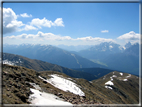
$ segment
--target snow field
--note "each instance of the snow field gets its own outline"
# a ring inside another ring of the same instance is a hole
[[[38,77],[41,79],[49,83],[55,87],[67,92],[68,91],[80,96],[85,96],[85,93],[78,87],[80,86],[76,86],[78,85],[73,82],[64,78],[65,77],[60,77],[56,74],[52,75],[49,75],[53,77],[54,78],[46,79],[45,79],[40,76]]]
[[[109,81],[104,84],[106,85],[113,85],[115,84],[111,81]]]
[[[39,105],[54,106],[73,106],[71,103],[63,101],[59,98],[56,96],[55,95],[43,92],[41,92],[38,90],[30,88],[31,92],[32,92],[34,93],[30,95],[28,101],[32,103],[32,104],[29,105]]]
[[[34,83],[28,83],[31,85],[37,90],[41,90],[42,89],[38,86],[40,85],[37,85]]]

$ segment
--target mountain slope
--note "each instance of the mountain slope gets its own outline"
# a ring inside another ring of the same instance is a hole
[[[35,45],[26,44],[20,45],[8,45],[4,44],[3,51],[3,52],[15,54],[20,55],[33,59],[41,60],[44,61],[55,64],[65,67],[70,68],[81,68],[98,67],[106,67],[101,65],[100,65],[80,56],[69,52],[61,49],[54,46],[48,45],[37,45],[39,44]]]
[[[84,103],[92,103],[85,98],[67,91],[63,91],[63,90],[53,86],[53,85],[47,82],[43,81],[40,77],[47,78],[47,79],[51,78],[51,74],[53,73],[56,75],[64,76],[62,78],[67,81],[69,79],[71,79],[72,78],[64,74],[56,72],[48,72],[43,73],[43,71],[41,74],[33,70],[22,67],[16,66],[3,65],[3,86],[2,84],[3,92],[3,104],[31,104],[31,103],[36,105],[37,104],[41,105],[42,104],[50,105],[51,101],[55,103],[51,105],[63,105],[65,101],[66,102],[70,102],[70,104],[75,104]],[[68,103],[65,103],[66,106],[69,105]],[[54,99],[53,101],[53,97],[55,97]],[[70,80],[70,81],[71,82],[73,80]],[[77,84],[75,83],[74,83],[75,85]],[[52,99],[51,97],[52,94]],[[46,73],[46,75],[44,74]],[[67,85],[66,83],[65,85]],[[42,99],[39,99],[40,98]],[[95,104],[95,101],[94,102]]]
[[[57,65],[46,62],[43,61],[30,59],[19,55],[16,55],[7,53],[3,53],[3,60],[4,64],[9,64],[13,65],[22,66],[27,68],[36,70],[37,71],[56,71],[64,73],[72,77],[79,78],[83,78],[89,80],[97,79],[96,78],[96,77],[88,73],[75,70],[70,69]]]
[[[136,76],[126,73],[124,73],[115,71],[113,72],[112,72],[104,76],[99,79],[93,81],[92,80],[93,84],[102,86],[103,87],[107,89],[112,90],[111,93],[105,93],[107,94],[105,95],[110,94],[108,95],[112,96],[113,92],[121,96],[120,97],[118,100],[120,99],[124,102],[131,103],[135,103],[139,102],[139,90],[138,92],[139,88],[139,78]]]
[[[115,71],[113,70],[101,68],[81,68],[79,69],[73,69],[75,70],[84,72],[89,73],[95,76],[96,78],[97,79],[109,73]]]
[[[3,79],[3,86],[2,84],[3,92],[3,104],[35,104],[35,105],[40,103],[46,105],[50,104],[50,100],[54,101],[55,106],[56,105],[58,101],[59,102],[63,101],[62,104],[138,104],[138,86],[139,88],[138,81],[138,77],[128,74],[123,74],[119,72],[113,72],[97,80],[91,81],[90,82],[84,79],[73,78],[59,72],[49,71],[36,72],[36,71],[29,69],[23,67],[6,65],[4,63],[3,68],[3,73],[2,71]],[[114,84],[114,85],[105,84],[111,80]],[[57,79],[59,78],[62,80],[62,83],[58,83]],[[105,86],[109,86],[113,88],[113,89],[106,88]],[[68,87],[68,92],[65,88],[63,89],[64,86]],[[124,81],[125,78],[127,78],[127,81]],[[80,92],[85,93],[83,94],[79,94]],[[75,93],[77,92],[78,94]]]

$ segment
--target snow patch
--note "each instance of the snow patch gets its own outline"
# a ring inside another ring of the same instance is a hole
[[[123,79],[123,81],[129,81],[127,79]]]
[[[85,96],[85,93],[82,91],[81,90],[79,87],[80,86],[76,86],[78,85],[73,82],[62,77],[60,77],[56,74],[52,75],[49,75],[53,77],[54,78],[46,79],[45,79],[39,76],[39,78],[49,83],[55,87],[56,87],[64,91],[68,91],[81,96]]]
[[[111,44],[109,47],[110,49],[114,47],[112,46]]]
[[[113,77],[109,77],[111,78],[111,81],[113,81]]]
[[[109,86],[105,86],[105,88],[110,89],[112,90],[113,88]]]
[[[127,78],[131,77],[131,75],[130,73],[128,76],[125,77]]]
[[[3,64],[11,65],[15,65],[15,63],[11,62],[13,61],[3,60]]]
[[[34,93],[30,95],[28,101],[32,103],[32,104],[29,105],[42,105],[55,106],[53,105],[60,106],[74,106],[72,104],[68,102],[62,101],[62,99],[61,99],[56,96],[55,95],[43,92],[41,92],[38,90],[30,88],[31,92],[32,92]]]
[[[124,45],[123,47],[124,51],[126,48]]]
[[[118,77],[115,75],[111,76],[114,77]]]
[[[42,89],[38,86],[40,85],[37,85],[34,83],[28,83],[31,85],[37,90],[41,90]]]
[[[123,76],[123,73],[120,73],[121,76]]]
[[[19,58],[19,61],[10,61],[7,59],[6,59],[2,61],[3,64],[11,65],[15,65],[16,67],[16,63],[22,63],[22,62]],[[1,58],[0,61],[1,62]]]
[[[112,81],[109,81],[104,84],[106,85],[114,85]]]

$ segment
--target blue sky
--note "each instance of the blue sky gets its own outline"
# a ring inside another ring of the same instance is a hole
[[[111,42],[109,41],[115,42],[123,46],[126,42],[130,41],[134,43],[139,41],[139,3],[3,3],[3,24],[4,32],[3,36],[4,38],[3,42],[6,43],[13,44],[30,43],[49,44],[56,45],[60,44],[71,45],[94,45],[103,42]]]

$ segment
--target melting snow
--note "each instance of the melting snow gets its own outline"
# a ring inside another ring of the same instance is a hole
[[[40,78],[47,82],[60,89],[64,91],[68,91],[81,96],[85,96],[84,92],[82,92],[80,88],[78,87],[80,86],[78,86],[73,82],[62,77],[57,76],[59,75],[53,74],[55,75],[50,75],[54,78],[46,79],[45,79],[39,76],[39,78]]]
[[[123,73],[120,73],[121,76],[123,76]]]
[[[62,99],[61,99],[56,96],[55,95],[43,92],[41,92],[38,90],[30,88],[30,90],[34,93],[30,95],[28,101],[29,99],[29,102],[33,103],[30,105],[42,105],[55,106],[53,105],[60,106],[72,106],[72,104],[68,102],[62,101]]]
[[[127,77],[126,75],[126,78],[131,77],[131,75],[130,73]]]
[[[22,60],[21,62],[19,58],[19,61],[10,61],[7,59],[6,59],[2,61],[4,63],[2,64],[12,65],[16,65],[16,63],[22,63]],[[1,63],[1,58],[0,61]]]
[[[35,89],[40,90],[42,89],[38,86],[40,85],[36,85],[35,83],[28,83],[31,85],[32,85]]]
[[[123,79],[123,81],[129,81],[127,79]]]
[[[106,85],[114,85],[112,81],[109,81],[104,84]]]
[[[16,64],[12,62],[7,60],[3,60],[3,64],[14,65]]]
[[[115,75],[111,76],[114,77],[118,77]]]
[[[111,78],[110,76],[111,80],[112,82],[113,80],[112,76]]]
[[[113,89],[113,88],[109,86],[105,86],[105,88],[112,89]]]

